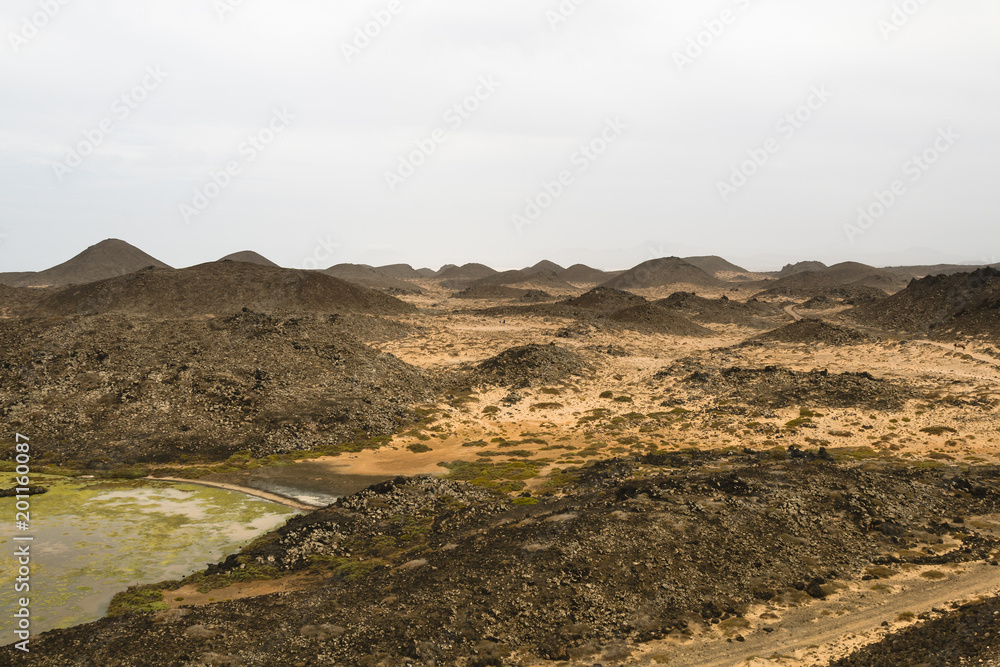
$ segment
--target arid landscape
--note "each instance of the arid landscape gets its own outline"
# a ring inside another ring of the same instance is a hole
[[[1000,608],[1000,270],[970,266],[876,268],[854,263],[790,265],[772,274],[752,273],[716,257],[660,258],[618,273],[544,262],[519,271],[498,271],[476,264],[429,269],[343,265],[320,271],[286,270],[251,252],[176,270],[122,241],[106,240],[53,270],[0,275],[0,400],[8,470],[14,471],[13,433],[31,434],[35,470],[126,485],[145,478],[180,479],[240,489],[294,504],[306,510],[221,561],[182,579],[134,586],[116,596],[103,620],[34,636],[30,658],[0,648],[4,664],[175,665],[920,665],[999,664],[994,617]],[[273,484],[341,497],[324,506],[296,503]]]

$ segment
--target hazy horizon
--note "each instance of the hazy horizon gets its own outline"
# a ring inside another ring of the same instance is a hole
[[[548,257],[543,257],[536,260],[521,264],[493,265],[473,259],[449,262],[441,265],[428,265],[404,261],[373,264],[366,262],[343,261],[336,264],[351,264],[366,265],[375,267],[393,264],[408,264],[415,269],[426,268],[438,270],[447,265],[461,265],[473,263],[485,264],[491,268],[502,271],[528,268],[544,260],[552,261],[566,268],[574,264],[582,263],[592,267],[608,271],[627,270],[644,261],[670,255],[657,255],[626,265],[603,265],[575,260],[558,261]],[[321,269],[328,268],[333,265],[324,264],[317,266],[296,267],[283,264],[262,251],[249,248],[243,248],[224,253],[218,256],[207,257],[189,264],[180,264],[172,262],[146,248],[138,248],[156,259],[178,269],[215,261],[239,252],[254,252],[286,268],[317,268]],[[793,264],[805,261],[822,261],[803,259],[793,260],[776,265],[766,264],[755,264],[751,262],[737,261],[727,257],[723,258],[743,268],[753,272],[779,271],[785,264]],[[971,267],[982,266],[988,262],[964,262],[960,261],[946,262],[929,261],[912,263],[910,265],[941,264],[967,264]],[[74,256],[51,264],[33,269],[25,269],[25,271],[40,271],[51,268],[71,259],[81,253],[75,253]],[[903,266],[898,263],[885,263],[872,265],[880,267]],[[702,255],[686,255],[683,257],[694,257],[712,255],[710,252]],[[830,265],[841,263],[831,261],[823,263]],[[127,239],[117,239],[127,243]],[[764,258],[758,261],[765,262]],[[857,261],[855,260],[841,260],[845,261]],[[96,245],[100,242],[91,245]]]
[[[174,266],[189,266],[250,248],[284,266],[348,263],[429,265],[480,262],[501,269],[529,266],[542,259],[620,270],[658,256],[719,255],[750,270],[773,270],[800,260],[858,261],[874,265],[996,262],[1000,235],[991,186],[1000,135],[994,116],[1000,100],[999,6],[983,3],[849,2],[822,6],[730,0],[714,5],[627,0],[617,3],[518,0],[488,7],[444,0],[382,0],[333,8],[295,0],[277,6],[233,0],[152,0],[139,6],[119,0],[99,0],[83,5],[55,0],[11,0],[0,12],[0,94],[5,112],[0,128],[0,271],[40,270],[60,263],[104,238],[121,238]]]

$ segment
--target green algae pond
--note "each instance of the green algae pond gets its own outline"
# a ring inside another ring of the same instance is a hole
[[[193,484],[140,480],[86,480],[33,474],[31,484],[45,486],[49,492],[30,497],[30,529],[24,533],[14,530],[15,498],[0,498],[0,516],[8,527],[0,531],[0,572],[8,583],[0,587],[0,606],[8,617],[19,597],[29,597],[33,634],[103,618],[112,596],[131,585],[178,579],[223,559],[261,534],[277,527],[299,512],[290,507],[237,492]],[[30,593],[16,593],[12,584],[18,568],[15,551],[14,535],[31,536]],[[5,473],[0,476],[0,488],[15,486]],[[14,640],[3,637],[0,645]]]

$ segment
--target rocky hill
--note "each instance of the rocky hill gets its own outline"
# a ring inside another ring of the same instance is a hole
[[[423,291],[420,287],[413,283],[387,275],[366,265],[350,264],[338,264],[321,272],[342,280],[394,295],[419,294]]]
[[[695,256],[682,258],[683,260],[713,276],[722,279],[720,274],[727,275],[739,274],[748,275],[752,273],[746,269],[732,263],[719,256]]]
[[[952,529],[942,517],[987,515],[1000,511],[1000,493],[994,472],[842,465],[804,451],[794,460],[776,460],[767,453],[726,454],[690,451],[612,460],[565,471],[558,496],[530,494],[514,502],[473,485],[431,478],[398,478],[344,498],[327,507],[297,518],[188,580],[207,589],[259,578],[300,577],[288,592],[156,612],[130,613],[34,637],[30,663],[46,667],[81,664],[153,667],[187,664],[244,665],[515,665],[570,660],[579,665],[620,665],[643,658],[643,642],[670,639],[672,644],[688,641],[705,627],[715,626],[735,643],[768,624],[751,613],[767,600],[783,609],[831,596],[878,562],[923,562],[924,554],[908,550],[918,532],[958,540],[959,547],[937,556],[935,562],[961,564],[995,543],[970,527]],[[133,601],[172,600],[179,581],[131,591]],[[843,665],[900,665],[909,652],[896,651]],[[995,602],[981,616],[980,628],[995,627]],[[11,646],[0,649],[0,660],[13,664],[22,659]],[[978,493],[956,493],[957,480]],[[941,626],[950,633],[964,632],[964,626]]]
[[[766,293],[771,295],[794,296],[815,296],[834,288],[851,287],[876,288],[889,292],[901,289],[906,285],[907,279],[886,271],[856,262],[845,262],[821,269],[796,272],[768,283],[766,287]]]
[[[352,312],[384,315],[414,312],[416,308],[391,296],[317,272],[275,268],[240,262],[214,262],[180,270],[148,269],[123,276],[58,290],[41,295],[31,313],[38,315],[87,315],[111,313],[168,318],[214,315],[225,316],[246,308],[263,312],[294,312],[327,313]]]
[[[208,321],[135,319],[121,315],[37,320],[0,320],[0,413],[7,425],[36,433],[47,461],[100,471],[125,464],[175,462],[200,458],[216,460],[247,449],[257,456],[332,446],[359,438],[391,433],[408,418],[413,404],[434,397],[434,385],[423,372],[361,343],[358,336],[378,322],[324,317],[278,316],[255,312],[237,312]]]
[[[0,283],[18,287],[54,286],[59,287],[74,284],[83,284],[114,277],[126,275],[150,266],[166,270],[171,267],[126,242],[116,239],[108,239],[88,248],[68,261],[43,271],[0,274]]]
[[[846,314],[863,325],[922,334],[939,331],[953,324],[960,324],[959,318],[969,323],[971,329],[984,328],[990,330],[991,315],[996,311],[996,305],[1000,292],[1000,271],[990,268],[983,268],[970,273],[930,276],[912,281],[905,289],[875,303],[860,305]]]
[[[683,284],[710,287],[715,287],[725,284],[701,269],[677,257],[670,257],[650,260],[630,269],[621,275],[606,281],[602,286],[621,290],[661,287],[678,284]]]
[[[558,274],[560,278],[570,283],[578,285],[596,285],[607,281],[624,272],[608,272],[597,269],[581,264],[574,264]]]
[[[223,257],[218,261],[232,261],[248,263],[277,268],[280,266],[260,254],[253,251],[240,251]]]
[[[653,302],[658,306],[677,312],[696,321],[764,328],[772,326],[775,318],[785,317],[780,306],[755,299],[742,302],[724,297],[716,299],[705,298],[689,292],[677,292],[666,298]]]

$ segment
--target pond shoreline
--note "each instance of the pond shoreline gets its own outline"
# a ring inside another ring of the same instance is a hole
[[[148,476],[142,479],[153,481],[161,481],[199,485],[242,493],[304,511],[311,511],[319,509],[322,505],[310,505],[285,496],[235,484],[171,477],[156,477]]]

